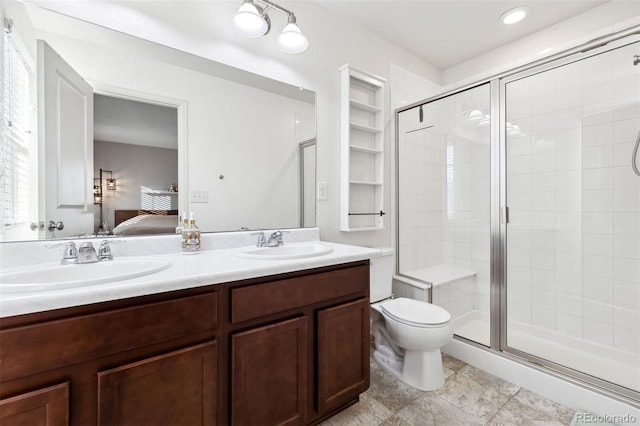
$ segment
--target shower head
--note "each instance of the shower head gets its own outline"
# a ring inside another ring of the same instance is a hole
[[[633,65],[635,66],[639,64],[640,62],[640,55],[634,55]]]

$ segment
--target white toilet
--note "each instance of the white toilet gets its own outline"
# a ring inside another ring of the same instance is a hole
[[[376,349],[373,356],[378,363],[405,382],[421,390],[429,391],[437,389],[444,384],[441,352],[441,348],[452,339],[453,329],[449,312],[438,306],[422,301],[400,297],[392,299],[393,257],[393,249],[382,249],[382,257],[371,259],[370,296],[372,309],[381,315],[373,313],[372,333],[375,340]]]

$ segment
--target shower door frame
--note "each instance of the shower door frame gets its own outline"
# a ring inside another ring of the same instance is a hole
[[[507,285],[506,276],[508,206],[506,195],[506,96],[505,85],[509,82],[575,62],[640,41],[640,24],[601,37],[575,47],[455,89],[449,90],[432,97],[396,109],[395,114],[396,151],[395,156],[396,247],[399,248],[399,195],[400,191],[398,175],[399,165],[399,114],[403,112],[486,84],[490,84],[491,126],[490,130],[491,158],[490,196],[491,204],[490,227],[490,347],[457,335],[453,338],[492,353],[520,363],[636,407],[640,407],[640,393],[627,388],[558,364],[525,352],[507,346]],[[399,270],[399,249],[396,256],[395,273],[403,277]],[[429,286],[429,301],[432,302],[432,286]]]

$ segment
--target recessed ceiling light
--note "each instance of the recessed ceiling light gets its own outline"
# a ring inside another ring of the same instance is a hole
[[[530,9],[525,6],[520,6],[522,7],[517,7],[509,10],[503,13],[500,17],[501,22],[507,25],[511,25],[521,21],[528,15]]]

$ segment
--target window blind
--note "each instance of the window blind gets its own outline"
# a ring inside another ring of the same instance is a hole
[[[3,38],[3,57],[4,55],[2,94],[2,126],[0,158],[0,211],[2,215],[0,232],[4,233],[7,228],[25,222],[29,220],[30,189],[35,182],[31,182],[36,178],[31,171],[34,158],[37,154],[37,142],[33,136],[32,125],[34,114],[34,109],[32,105],[32,89],[34,78],[33,63],[18,34],[11,30],[11,25],[6,23]]]

